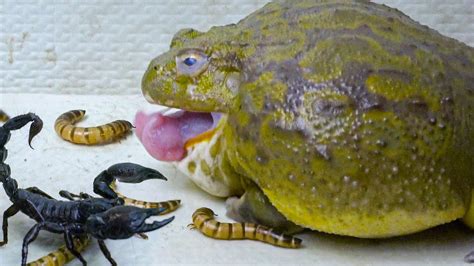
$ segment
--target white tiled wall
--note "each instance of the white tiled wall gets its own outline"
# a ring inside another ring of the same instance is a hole
[[[222,25],[237,21],[254,10],[264,5],[265,0],[154,0],[143,0],[113,1],[109,0],[75,1],[0,0],[0,92],[23,92],[101,94],[123,94],[140,93],[139,89],[141,76],[150,59],[167,49],[172,36],[179,28],[188,27],[205,30],[214,25]],[[377,0],[376,2],[399,8],[413,18],[438,30],[444,34],[458,39],[474,46],[474,0]]]

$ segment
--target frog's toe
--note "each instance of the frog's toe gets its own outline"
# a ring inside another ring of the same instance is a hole
[[[228,197],[226,201],[226,216],[238,222],[242,222],[245,220],[244,219],[240,214],[238,210],[239,202],[239,198],[237,197]]]

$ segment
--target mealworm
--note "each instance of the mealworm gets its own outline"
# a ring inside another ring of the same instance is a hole
[[[205,235],[212,238],[228,240],[243,239],[257,240],[277,246],[288,248],[297,248],[301,246],[302,240],[285,234],[278,233],[267,227],[251,223],[223,223],[219,222],[214,219],[215,214],[210,208],[199,208],[193,213],[192,218],[194,227],[196,228]]]
[[[118,120],[102,125],[94,127],[77,127],[73,125],[84,118],[85,110],[71,110],[59,116],[55,122],[55,130],[58,135],[65,140],[77,144],[92,145],[108,143],[123,137],[133,128],[132,124],[130,122],[123,120]]]
[[[47,255],[40,258],[27,264],[29,266],[62,266],[76,258],[66,247],[67,246],[63,245],[55,251],[52,252]],[[86,236],[81,236],[83,237],[74,238],[74,247],[80,254],[90,242],[90,238]]]
[[[6,114],[6,113],[1,110],[0,111],[0,122],[5,122],[11,118]]]
[[[126,205],[130,205],[143,208],[163,208],[167,209],[165,211],[160,213],[160,215],[162,215],[167,214],[179,208],[181,200],[172,200],[160,202],[151,202],[138,200],[127,197],[122,194],[116,190],[116,187],[115,180],[110,186],[115,193],[116,193],[118,197],[123,199],[125,204]]]

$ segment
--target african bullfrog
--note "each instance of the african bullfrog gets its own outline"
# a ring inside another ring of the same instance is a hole
[[[469,226],[474,228],[474,209],[471,201],[474,179],[474,49],[458,41],[446,37],[416,22],[397,10],[367,1],[281,0],[272,2],[235,24],[211,28],[207,33],[185,28],[173,37],[169,51],[152,60],[142,80],[142,93],[150,103],[181,109],[171,115],[138,113],[136,118],[137,134],[149,153],[158,160],[171,161],[205,191],[215,196],[228,198],[228,214],[236,220],[254,222],[293,234],[303,227],[329,233],[365,238],[382,238],[412,233],[461,218]]]

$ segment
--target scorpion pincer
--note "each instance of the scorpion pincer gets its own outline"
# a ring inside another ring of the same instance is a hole
[[[41,230],[45,230],[55,233],[64,234],[66,248],[86,266],[86,261],[77,250],[74,243],[76,238],[80,239],[89,236],[97,239],[101,250],[112,266],[116,264],[105,244],[104,239],[126,239],[136,234],[143,235],[143,233],[155,230],[164,226],[172,221],[174,217],[151,223],[144,223],[147,218],[168,211],[164,208],[158,208],[144,209],[133,206],[124,206],[124,200],[118,197],[102,180],[115,178],[121,181],[132,183],[154,178],[165,179],[159,172],[139,165],[129,163],[117,164],[100,174],[96,179],[94,191],[105,198],[99,198],[93,197],[85,193],[75,195],[64,190],[59,194],[72,201],[61,201],[53,198],[38,188],[32,187],[24,189],[18,188],[17,181],[10,176],[10,166],[4,163],[7,156],[7,150],[5,146],[11,135],[11,131],[18,130],[30,122],[29,143],[31,148],[31,140],[41,131],[43,123],[40,118],[32,112],[9,119],[0,129],[0,180],[3,184],[4,189],[13,204],[4,212],[3,221],[3,241],[0,242],[0,247],[8,243],[8,219],[20,211],[37,222],[28,232],[24,238],[22,250],[22,265],[26,265],[29,244],[35,240]]]

